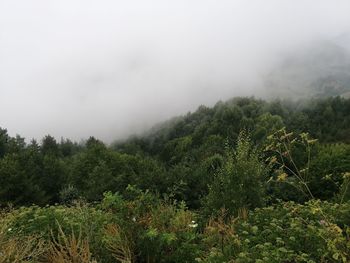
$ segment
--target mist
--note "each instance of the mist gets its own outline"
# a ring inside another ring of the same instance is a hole
[[[250,1],[163,0],[117,1],[63,0],[59,1],[39,0],[0,0],[0,127],[7,128],[11,135],[19,134],[29,139],[34,138],[39,139],[47,134],[79,140],[92,135],[107,142],[140,132],[167,118],[195,110],[200,104],[211,105],[220,100],[225,100],[233,96],[249,96],[264,97],[263,78],[289,54],[319,41],[331,41],[345,35],[349,38],[350,26],[350,1],[286,1],[282,0]]]

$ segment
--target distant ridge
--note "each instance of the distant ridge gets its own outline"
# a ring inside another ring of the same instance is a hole
[[[293,98],[297,99],[315,97],[319,98],[333,96],[349,97],[350,89],[350,35],[345,34],[332,41],[323,41],[314,43],[305,49],[299,50],[289,55],[278,64],[264,79],[264,89],[269,97]]]

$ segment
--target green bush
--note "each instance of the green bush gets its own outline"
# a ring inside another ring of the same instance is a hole
[[[221,168],[215,177],[213,182],[209,187],[209,193],[203,202],[205,214],[210,216],[211,214],[219,212],[221,208],[225,208],[229,215],[237,215],[239,209],[244,208],[251,208],[263,206],[266,200],[266,191],[267,167],[260,159],[259,153],[257,151],[253,146],[249,136],[242,132],[241,132],[237,141],[237,147],[233,153],[231,149],[227,149],[224,162]]]
[[[137,259],[137,262],[193,262],[200,250],[198,248],[199,244],[198,235],[196,232],[198,225],[195,221],[196,215],[187,209],[184,203],[175,203],[169,200],[161,200],[156,196],[147,191],[141,191],[130,185],[123,196],[119,194],[106,193],[101,205],[105,211],[110,211],[115,217],[116,224],[109,227],[106,241],[113,251],[118,251],[120,257]],[[132,253],[128,252],[132,249]]]
[[[142,191],[129,186],[127,198],[117,194],[106,193],[103,202],[94,206],[77,204],[69,207],[61,206],[49,206],[41,208],[36,206],[14,210],[0,214],[0,246],[5,248],[23,246],[29,254],[32,247],[36,255],[48,253],[44,247],[51,248],[56,244],[57,252],[73,248],[68,246],[76,244],[80,239],[82,243],[81,252],[92,253],[87,255],[99,262],[109,263],[117,262],[260,262],[350,262],[350,252],[349,227],[350,223],[350,202],[345,202],[341,204],[318,201],[310,201],[304,204],[299,204],[292,202],[284,202],[271,206],[253,210],[239,209],[236,216],[231,216],[224,209],[206,222],[197,223],[198,217],[194,212],[188,210],[184,204],[168,200],[161,200],[151,193]],[[24,253],[16,255],[15,250],[8,256],[26,257]],[[71,243],[57,243],[64,236]]]
[[[104,233],[104,226],[114,221],[112,215],[103,212],[87,204],[77,204],[74,206],[69,207],[63,206],[49,206],[41,208],[37,206],[23,207],[13,211],[7,215],[8,221],[8,228],[12,230],[8,232],[8,236],[16,237],[39,236],[43,240],[48,242],[59,235],[59,228],[61,227],[64,233],[74,233],[77,237],[80,233],[84,239],[88,240],[93,255],[98,259],[108,262],[109,258],[106,248],[102,245],[102,241]]]
[[[304,205],[288,202],[269,207],[262,208],[258,208],[248,214],[247,218],[234,218],[226,224],[220,218],[207,226],[203,240],[207,242],[207,250],[210,251],[205,258],[201,259],[202,262],[214,262],[234,260],[236,262],[349,262],[350,258],[350,254],[348,232],[350,205],[349,203],[341,205],[317,201],[310,201]],[[215,231],[219,234],[213,239]],[[219,244],[222,244],[221,249]]]

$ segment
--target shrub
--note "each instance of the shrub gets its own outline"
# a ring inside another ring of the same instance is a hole
[[[199,252],[198,245],[198,236],[196,232],[198,225],[195,220],[195,216],[193,212],[188,211],[184,204],[180,203],[179,205],[173,204],[162,203],[151,210],[149,214],[142,219],[144,226],[144,230],[139,239],[138,244],[140,251],[141,258],[148,259],[148,262],[193,262]]]
[[[107,249],[102,243],[104,231],[103,230],[104,225],[111,223],[113,219],[111,215],[86,204],[77,204],[74,206],[69,207],[61,206],[51,206],[43,207],[33,206],[25,208],[24,207],[13,211],[8,215],[10,219],[8,223],[8,227],[11,228],[10,236],[14,238],[24,238],[30,236],[36,236],[45,241],[48,242],[52,241],[52,236],[57,237],[64,233],[73,233],[77,236],[81,235],[82,240],[86,240],[89,244],[89,248],[96,259],[105,262],[111,262],[112,257],[107,253]]]
[[[266,186],[267,168],[261,160],[259,154],[254,148],[249,137],[245,132],[241,132],[238,139],[236,151],[232,152],[228,147],[226,153],[226,157],[222,166],[215,178],[213,182],[209,187],[209,193],[204,200],[203,204],[205,208],[205,212],[207,216],[219,212],[221,207],[226,209],[228,215],[237,215],[239,209],[244,208],[252,208],[262,206],[265,202],[266,194],[265,196]]]
[[[79,199],[79,193],[77,189],[73,186],[72,185],[68,185],[68,186],[62,189],[59,193],[59,199],[62,204],[66,204],[68,205],[73,204],[73,202]]]
[[[11,235],[12,230],[11,225],[11,214],[4,215],[6,214],[0,210],[0,263],[24,263],[33,261],[38,260],[39,256],[44,252],[44,241],[35,235],[31,235],[23,237],[15,237]]]
[[[129,186],[123,198],[120,194],[106,193],[101,205],[106,211],[110,211],[116,218],[116,224],[108,226],[106,229],[105,243],[116,259],[122,262],[192,262],[199,253],[196,229],[198,225],[195,221],[195,214],[187,209],[184,203],[179,203],[162,200],[156,196],[147,191],[141,191],[134,187]]]
[[[325,202],[312,201],[303,205],[290,202],[282,203],[274,206],[262,208],[258,208],[253,211],[249,212],[247,219],[239,218],[232,218],[225,223],[220,217],[216,219],[206,227],[203,239],[207,247],[206,257],[199,260],[203,262],[227,262],[231,260],[237,262],[349,262],[350,258],[348,231],[346,225],[350,223],[347,217],[350,210],[350,204],[339,205]]]

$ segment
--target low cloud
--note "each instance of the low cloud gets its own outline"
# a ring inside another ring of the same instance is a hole
[[[148,128],[158,121],[193,110],[201,104],[211,105],[218,100],[240,95],[263,96],[262,79],[287,53],[319,40],[334,39],[350,31],[350,1],[288,1],[284,0],[250,1],[219,1],[193,0],[165,1],[161,0],[119,1],[63,0],[59,1],[41,0],[2,0],[0,6],[0,126],[7,128],[12,135],[17,133],[29,139],[33,137],[39,139],[46,134],[78,140],[93,135],[108,142]]]

